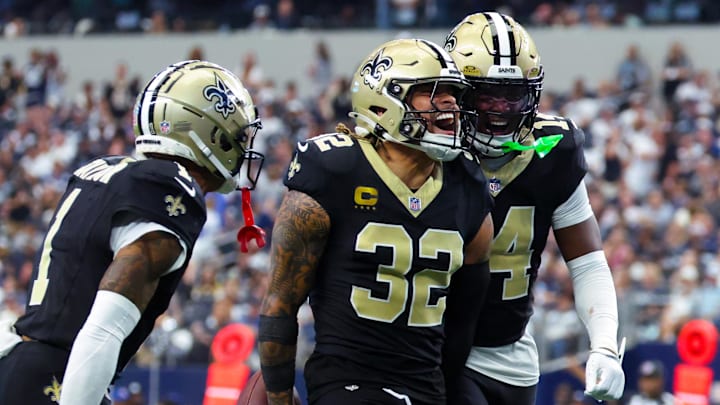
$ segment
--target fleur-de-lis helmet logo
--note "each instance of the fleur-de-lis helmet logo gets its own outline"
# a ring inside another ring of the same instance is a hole
[[[365,63],[362,68],[360,74],[363,78],[364,83],[373,89],[379,84],[382,77],[382,73],[390,68],[394,61],[389,57],[383,55],[383,50],[381,49],[373,58]]]
[[[456,28],[451,32],[447,35],[444,46],[444,49],[449,52],[451,52],[455,49],[457,45]]]
[[[211,102],[215,99],[214,107],[215,111],[222,114],[224,118],[228,118],[228,116],[236,111],[236,104],[238,100],[237,96],[232,91],[220,78],[218,75],[215,75],[216,80],[215,85],[206,86],[203,90],[203,94],[206,99]]]

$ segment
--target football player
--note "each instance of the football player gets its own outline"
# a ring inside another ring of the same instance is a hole
[[[466,110],[474,111],[467,129],[475,134],[472,141],[495,202],[492,212],[495,234],[490,261],[491,281],[479,321],[474,343],[463,378],[456,382],[458,389],[448,388],[452,395],[452,404],[533,404],[539,377],[538,353],[534,340],[525,329],[532,312],[534,284],[549,231],[553,231],[572,278],[577,313],[587,328],[591,344],[586,370],[586,393],[597,399],[618,399],[623,393],[625,377],[620,364],[617,340],[618,321],[616,295],[609,267],[603,252],[599,229],[591,208],[583,178],[587,170],[583,152],[584,133],[569,119],[537,113],[545,74],[534,41],[522,26],[508,16],[494,12],[470,14],[457,25],[446,38],[445,47],[473,86],[461,103]]]
[[[352,115],[357,123],[354,132],[339,124],[338,131],[299,142],[284,181],[289,189],[281,205],[272,234],[270,286],[262,304],[258,336],[262,371],[271,404],[288,404],[294,379],[298,308],[308,299],[315,319],[316,346],[304,369],[310,405],[354,404],[445,404],[442,368],[444,322],[453,326],[448,338],[454,347],[466,347],[455,360],[460,373],[472,343],[474,328],[471,315],[482,302],[488,278],[487,259],[492,238],[491,199],[482,176],[468,176],[462,159],[456,159],[463,151],[458,100],[468,85],[447,52],[438,45],[421,39],[402,39],[384,43],[364,59],[352,80]]]
[[[221,66],[202,61],[184,61],[169,66],[155,75],[138,96],[134,111],[137,157],[113,156],[96,159],[74,171],[48,230],[33,275],[26,312],[14,325],[15,336],[0,350],[8,354],[0,359],[0,402],[4,405],[76,405],[109,404],[108,387],[123,369],[153,328],[156,318],[165,311],[192,255],[193,247],[206,219],[205,194],[212,191],[228,193],[238,189],[238,172],[249,159],[260,158],[250,148],[260,122],[250,95],[236,76]]]

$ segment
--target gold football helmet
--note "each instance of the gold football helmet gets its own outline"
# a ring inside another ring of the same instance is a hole
[[[506,142],[513,141],[522,143],[532,131],[533,122],[536,115],[543,84],[544,73],[534,41],[522,26],[509,16],[494,12],[483,12],[470,15],[457,24],[446,38],[445,49],[449,51],[460,69],[474,87],[466,93],[462,103],[463,107],[473,113],[469,115],[469,131],[474,132],[473,143],[476,150],[484,157],[501,157],[508,151],[501,146]]]
[[[362,61],[354,75],[351,87],[351,97],[353,112],[349,114],[357,123],[356,132],[363,135],[371,134],[383,140],[399,143],[422,151],[435,160],[451,160],[457,156],[463,148],[468,146],[468,142],[462,139],[460,113],[457,108],[438,107],[434,100],[440,86],[458,89],[455,95],[459,104],[461,94],[468,88],[469,84],[457,68],[451,56],[440,46],[429,41],[418,39],[400,39],[386,42],[372,52]],[[419,110],[410,105],[409,98],[414,89],[420,88],[431,90],[430,97],[432,107],[428,110]],[[433,133],[428,130],[428,122],[420,114],[431,114],[435,124],[454,134]]]
[[[142,157],[151,153],[185,158],[208,170],[224,182],[217,192],[228,193],[239,187],[239,173],[244,160],[257,160],[262,166],[263,156],[251,150],[254,138],[261,125],[256,108],[249,93],[236,75],[218,65],[206,61],[190,60],[174,64],[159,72],[150,80],[138,96],[133,113],[133,125],[136,136],[136,152]],[[248,180],[254,188],[260,169],[251,170],[248,163],[247,168]]]

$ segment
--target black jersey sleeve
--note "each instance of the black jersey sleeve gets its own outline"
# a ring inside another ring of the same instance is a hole
[[[303,192],[317,201],[326,209],[329,202],[333,200],[335,192],[332,184],[353,168],[359,154],[356,148],[359,148],[358,141],[348,134],[326,134],[309,139],[305,142],[299,142],[296,147],[294,155],[288,167],[284,182],[288,189]]]
[[[543,125],[533,131],[535,138],[559,134],[564,135],[558,144],[543,160],[550,160],[551,164],[543,165],[552,172],[547,174],[550,188],[559,203],[566,201],[575,190],[587,173],[588,169],[583,147],[585,139],[585,134],[573,121],[567,118],[554,116],[543,116]]]
[[[116,206],[118,212],[128,212],[138,217],[161,224],[179,235],[191,250],[206,220],[206,208],[202,192],[199,186],[180,165],[171,161],[149,159],[151,160],[141,161],[131,169],[129,175],[122,177],[116,187]]]

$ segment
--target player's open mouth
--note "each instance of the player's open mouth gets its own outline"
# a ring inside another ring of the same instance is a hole
[[[451,113],[441,113],[436,117],[434,125],[438,128],[448,133],[453,134],[455,130],[455,114]]]
[[[488,129],[491,134],[498,135],[502,135],[508,133],[507,128],[509,124],[508,120],[497,117],[490,117],[488,125]]]

